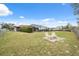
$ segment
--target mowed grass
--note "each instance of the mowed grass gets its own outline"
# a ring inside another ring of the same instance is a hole
[[[60,37],[66,38],[62,41],[56,42],[51,42],[44,39],[45,35],[45,33],[43,32],[38,32],[30,33],[16,32],[8,32],[4,35],[2,39],[0,39],[0,55],[7,56],[26,56],[24,55],[29,56],[27,55],[32,56],[57,56],[61,55],[62,56],[67,56],[65,55],[69,56],[73,55],[76,56],[74,55],[79,55],[79,40],[78,40],[73,32],[66,32],[60,31],[56,31],[56,34]]]

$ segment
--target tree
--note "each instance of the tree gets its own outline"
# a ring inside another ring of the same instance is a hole
[[[72,26],[69,22],[66,26],[66,29],[70,31],[72,30]]]
[[[78,25],[79,25],[79,3],[75,3],[71,4],[74,12],[73,12],[76,17]]]
[[[1,27],[11,31],[14,30],[14,24],[8,23],[2,23],[1,25],[3,26]]]
[[[74,11],[74,15],[79,15],[79,3],[75,3],[71,4]]]

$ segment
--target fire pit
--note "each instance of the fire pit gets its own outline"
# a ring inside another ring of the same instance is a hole
[[[54,36],[52,36],[54,37],[50,36],[49,39],[52,40],[56,40],[58,38]]]
[[[54,31],[52,34],[53,35],[48,35],[48,33],[45,33],[46,37],[44,37],[45,39],[50,41],[53,42],[59,41],[63,39],[63,38],[58,37],[55,33]]]

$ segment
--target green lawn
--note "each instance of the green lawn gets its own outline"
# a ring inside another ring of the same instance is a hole
[[[0,39],[0,55],[10,55],[8,56],[13,55],[20,55],[18,56],[22,55],[22,56],[26,55],[30,55],[35,56],[33,55],[37,56],[35,55],[45,56],[49,56],[54,55],[52,56],[63,55],[70,55],[68,56],[73,55],[79,55],[79,40],[77,39],[76,38],[75,34],[71,32],[65,32],[59,31],[61,32],[56,31],[56,34],[60,37],[61,37],[65,38],[63,43],[62,41],[56,42],[51,42],[44,39],[43,39],[45,35],[45,33],[43,32],[39,32],[29,33],[15,32],[8,32],[4,35],[2,39]]]

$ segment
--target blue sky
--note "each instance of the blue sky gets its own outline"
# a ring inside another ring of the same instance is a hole
[[[0,10],[0,22],[2,22],[15,23],[16,25],[25,24],[34,24],[43,25],[49,27],[63,26],[67,24],[68,23],[73,24],[71,25],[76,25],[77,20],[76,19],[74,15],[73,14],[73,10],[70,4],[60,3],[15,3],[17,4],[13,3],[8,3],[10,4],[6,3],[8,4],[0,4],[1,5]]]

